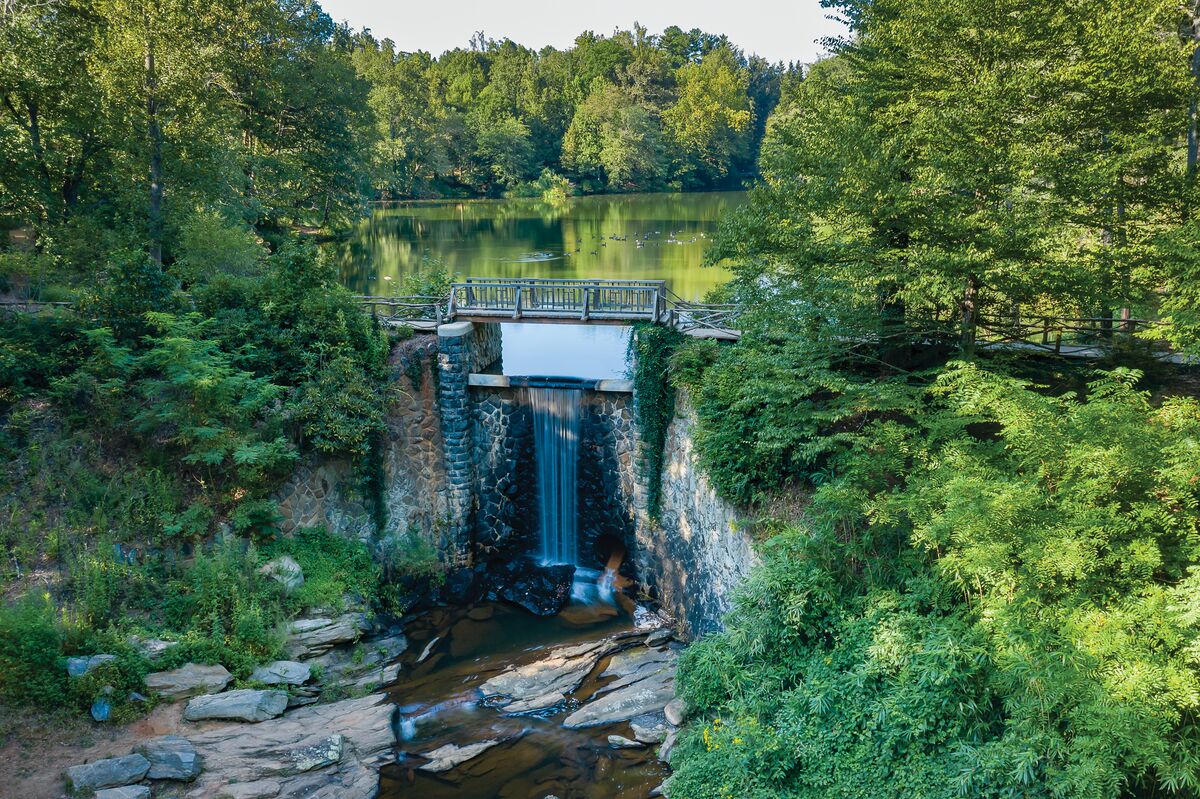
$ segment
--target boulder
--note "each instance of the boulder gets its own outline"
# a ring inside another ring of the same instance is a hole
[[[489,739],[484,741],[462,746],[451,743],[442,746],[423,754],[430,762],[420,766],[420,770],[436,773],[445,772],[477,756],[502,743],[504,739]]]
[[[673,726],[678,727],[682,725],[686,719],[686,704],[682,698],[677,697],[671,700],[664,708],[664,713],[667,721]]]
[[[150,799],[151,795],[151,791],[148,786],[140,785],[134,786],[125,786],[99,790],[94,793],[94,799]]]
[[[614,749],[631,749],[644,748],[644,744],[638,741],[630,739],[624,736],[613,734],[607,736],[607,740],[610,747]]]
[[[175,670],[150,673],[145,677],[145,684],[149,691],[169,700],[183,699],[194,696],[222,691],[232,679],[232,675],[222,666],[189,663]]]
[[[282,555],[259,567],[259,573],[270,577],[280,583],[285,593],[290,594],[303,585],[305,580],[301,566],[295,559],[288,555]]]
[[[367,690],[394,682],[398,678],[401,666],[397,659],[408,649],[408,640],[401,632],[381,638],[361,642],[352,650],[344,648],[331,651],[307,661],[322,670],[322,682],[327,687],[338,686],[350,689]]]
[[[169,641],[158,639],[145,639],[135,635],[128,639],[129,644],[136,648],[143,657],[152,662],[156,661],[167,651],[173,647],[177,646],[179,642],[175,641]]]
[[[251,722],[261,722],[281,715],[287,707],[288,696],[285,691],[271,690],[240,689],[224,693],[204,695],[191,699],[186,706],[183,716],[186,721],[194,721],[218,719]]]
[[[251,675],[250,680],[256,682],[268,685],[301,685],[308,681],[311,677],[312,670],[310,666],[296,661],[281,661],[272,662],[259,667]]]
[[[369,626],[365,613],[353,612],[334,617],[322,617],[298,619],[290,623],[287,630],[288,640],[285,647],[290,657],[299,661],[326,653],[336,645],[357,641]]]
[[[112,706],[112,702],[110,698],[106,696],[100,696],[92,704],[89,711],[92,718],[97,722],[107,722],[111,716]]]
[[[132,754],[121,757],[104,759],[90,763],[73,766],[66,770],[67,787],[69,791],[80,793],[129,785],[139,782],[144,778],[150,767],[149,761],[141,754]]]
[[[657,757],[661,762],[669,764],[670,756],[676,742],[678,733],[673,729],[668,734],[659,748]]]
[[[513,561],[523,566],[522,570],[504,575],[502,584],[494,591],[497,598],[516,605],[537,616],[553,616],[560,612],[570,600],[575,567],[567,564],[544,566],[527,559]]]
[[[66,661],[66,669],[69,677],[76,678],[84,676],[103,664],[117,661],[116,656],[111,654],[97,654],[89,656],[69,657]]]
[[[648,715],[630,720],[630,726],[636,740],[646,744],[655,744],[663,742],[668,734],[669,730],[662,716]]]
[[[201,764],[194,746],[188,739],[174,735],[167,735],[147,740],[138,745],[135,750],[149,761],[150,767],[146,776],[150,779],[166,779],[184,781],[194,780],[201,773]]]

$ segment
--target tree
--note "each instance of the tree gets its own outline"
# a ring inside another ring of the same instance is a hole
[[[652,190],[661,186],[666,176],[668,167],[666,146],[659,123],[651,110],[636,102],[621,88],[611,84],[604,84],[593,88],[587,99],[579,107],[563,141],[562,164],[581,177],[598,181],[609,191],[639,191]]]
[[[684,156],[680,170],[686,184],[694,185],[718,181],[727,175],[732,159],[747,154],[752,116],[751,104],[748,96],[749,78],[731,49],[724,47],[710,51],[699,63],[685,64],[677,71],[678,99],[662,113],[666,129]]]
[[[65,2],[57,4],[18,3],[0,19],[0,147],[7,156],[0,161],[0,212],[34,221],[40,232],[45,233],[70,219],[88,187],[94,163],[105,151],[104,117],[99,89],[87,66],[88,45],[97,34],[98,22],[86,2]]]
[[[1159,279],[1148,266],[1165,256],[1162,236],[1179,216],[1179,161],[1170,154],[1184,126],[1190,78],[1178,38],[1168,33],[1178,21],[1173,2],[1147,2],[1135,10],[1119,3],[1047,5],[965,0],[937,4],[923,0],[889,0],[852,7],[859,33],[833,60],[817,65],[770,127],[761,162],[766,183],[731,234],[725,254],[755,255],[745,261],[749,280],[765,271],[802,297],[848,297],[867,330],[884,315],[922,336],[932,322],[959,321],[963,345],[970,347],[978,315],[1008,313],[1016,302],[1032,313],[1091,315],[1120,305],[1146,308]],[[1116,61],[1128,65],[1117,73],[1108,68]]]

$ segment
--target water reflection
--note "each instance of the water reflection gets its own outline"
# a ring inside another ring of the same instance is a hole
[[[463,276],[640,279],[664,279],[680,297],[699,300],[705,292],[729,279],[726,270],[700,266],[705,249],[723,214],[745,201],[743,192],[624,195],[583,197],[553,204],[532,200],[496,200],[417,202],[378,208],[346,240],[325,245],[340,267],[346,284],[356,292],[388,294],[401,276],[418,270],[425,255],[436,258],[453,271]]]

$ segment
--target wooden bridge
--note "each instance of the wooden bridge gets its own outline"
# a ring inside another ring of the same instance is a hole
[[[361,296],[357,299],[382,321],[428,329],[452,321],[594,324],[628,324],[646,322],[667,326],[694,337],[733,340],[739,339],[734,306],[687,302],[670,292],[664,281],[635,280],[629,281],[526,278],[471,278],[452,284],[446,297],[387,297]]]

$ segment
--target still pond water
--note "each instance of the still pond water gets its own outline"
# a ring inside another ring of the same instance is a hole
[[[356,292],[383,295],[396,294],[400,278],[420,269],[424,259],[435,259],[459,276],[634,279],[665,279],[670,289],[687,300],[701,300],[706,292],[730,278],[724,269],[701,266],[704,252],[724,213],[745,202],[743,192],[585,196],[557,204],[533,200],[488,200],[417,202],[380,206],[344,240],[327,245],[348,286]]]

